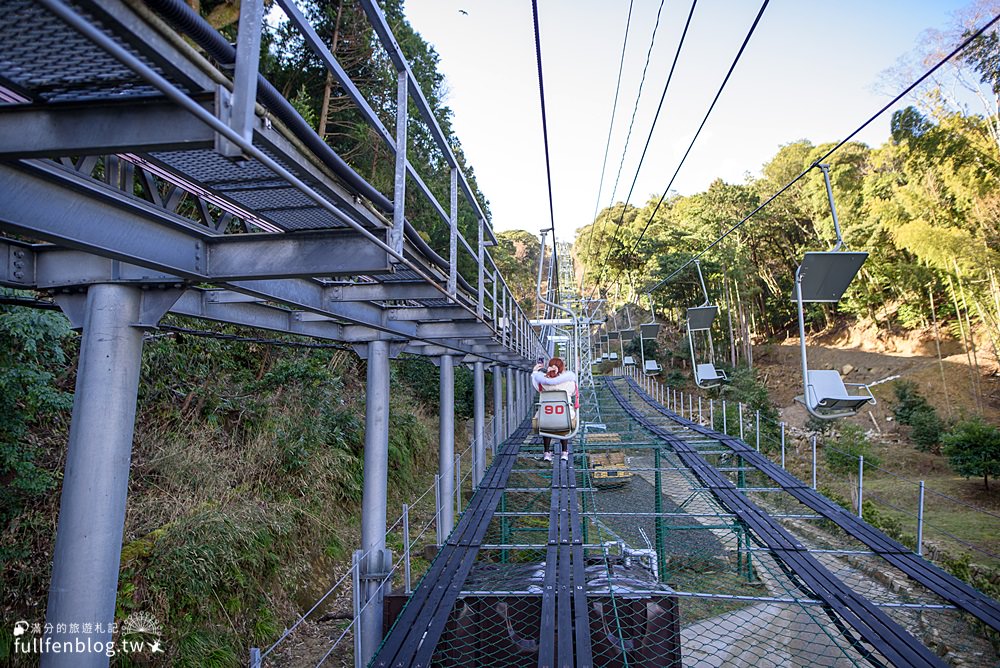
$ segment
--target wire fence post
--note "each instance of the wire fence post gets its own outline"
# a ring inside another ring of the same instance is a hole
[[[814,434],[811,441],[812,451],[812,487],[815,491],[817,488],[817,444],[816,435]]]
[[[461,512],[462,508],[462,488],[461,465],[461,454],[455,455],[455,480],[456,512]]]
[[[434,480],[435,500],[435,514],[436,544],[439,549],[443,543],[441,520],[441,499],[440,478],[440,474],[435,474]]]
[[[709,399],[709,416],[710,428],[714,430],[715,429],[714,412],[714,399]]]
[[[858,490],[857,513],[858,517],[862,518],[864,479],[864,456],[859,454],[858,475]]]
[[[699,394],[698,401],[698,422],[700,425],[703,421],[702,402],[702,398]]]
[[[924,517],[924,501],[925,483],[922,479],[919,483],[917,519],[917,555],[922,556],[923,519]]]
[[[738,409],[739,431],[739,436],[740,440],[745,442],[744,431],[743,403],[738,401]]]
[[[760,411],[758,408],[755,413],[755,419],[756,441],[756,451],[760,453]]]
[[[360,626],[361,624],[361,582],[360,574],[361,562],[364,557],[363,550],[357,550],[353,553],[352,564],[352,589],[353,621],[354,627],[353,632],[354,646],[355,668],[363,668],[362,663],[362,634]]]
[[[403,554],[404,566],[404,583],[405,593],[409,595],[412,591],[411,584],[411,566],[410,543],[409,518],[409,505],[404,503],[402,507]]]
[[[786,453],[785,446],[786,448],[785,432],[785,423],[780,421],[780,434],[781,456],[781,466],[783,470],[786,466]]]
[[[688,419],[693,421],[694,417],[693,399],[693,395],[688,394]]]
[[[721,399],[722,407],[722,413],[723,433],[728,435],[728,421],[726,399]]]

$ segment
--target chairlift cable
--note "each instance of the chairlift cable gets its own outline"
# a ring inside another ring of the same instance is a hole
[[[693,0],[663,89],[654,118],[651,125],[628,195],[625,199],[623,209],[615,230],[614,238],[609,246],[608,254],[602,264],[601,271],[595,284],[595,290],[600,286],[606,264],[609,259],[623,221],[628,202],[631,198],[640,171],[645,158],[673,76],[676,68],[698,0]],[[614,194],[617,190],[618,177],[620,177],[629,141],[627,137],[623,151],[615,186],[612,195],[612,201],[608,206],[613,206]],[[642,86],[641,81],[632,117],[632,123],[634,121],[640,98]],[[648,67],[653,41],[651,41],[646,63]],[[656,31],[654,27],[653,39],[655,40]],[[631,123],[628,137],[630,137],[632,128]],[[602,228],[602,234],[606,227],[607,221]],[[644,82],[646,71],[644,67],[643,76]],[[659,12],[657,18],[657,26],[659,23]]]
[[[661,19],[661,14],[666,0],[661,0],[657,13],[642,73],[639,84],[627,134],[624,144],[615,181],[610,198],[609,207],[613,206],[629,145],[647,74]],[[601,228],[601,235],[607,229],[607,217]],[[616,225],[621,226],[621,218]],[[653,124],[654,128],[656,121],[654,118]],[[617,237],[617,227],[614,235]],[[664,97],[661,97],[661,106]],[[596,211],[594,218],[596,223]],[[667,83],[669,86],[669,75]],[[642,161],[640,159],[639,168]],[[631,198],[631,189],[629,195]]]
[[[665,199],[700,135],[745,51],[753,34],[757,28],[770,0],[764,0],[753,23],[750,28],[711,103],[672,176],[655,207],[646,222],[641,233],[629,252],[630,255],[637,249],[655,216]]]
[[[534,35],[540,103],[547,182],[548,201],[550,217],[550,229],[552,233],[552,246],[553,250],[552,261],[555,265],[556,269],[555,283],[556,291],[555,301],[558,301],[558,258],[556,250],[556,235],[554,223],[554,211],[550,153],[547,126],[547,117],[544,90],[544,85],[537,0],[532,0],[532,8]]]
[[[770,196],[740,221],[736,223],[711,243],[692,257],[666,277],[650,288],[650,292],[654,292],[669,282],[695,261],[699,259],[746,223],[753,217],[827,159],[872,123],[879,117],[936,72],[942,66],[957,55],[1000,20],[999,13],[988,22],[969,36],[922,75],[872,115],[854,130],[811,164],[807,168]]]
[[[630,0],[620,61],[609,127],[598,190],[594,213],[592,219],[596,221],[601,197],[612,135],[616,113],[622,78],[624,61],[628,40],[634,0]],[[594,236],[593,232],[589,238],[586,257],[590,256]],[[586,264],[584,264],[583,272],[580,284],[582,293],[583,280],[586,275]]]

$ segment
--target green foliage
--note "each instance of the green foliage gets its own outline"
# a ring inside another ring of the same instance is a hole
[[[394,377],[410,388],[418,399],[431,406],[438,406],[440,402],[440,371],[427,357],[403,357],[393,364]],[[454,375],[455,391],[455,410],[456,418],[471,418],[473,410],[473,383],[472,372],[463,366],[456,366]]]
[[[6,523],[19,514],[21,510],[49,492],[55,486],[55,477],[51,471],[39,464],[40,448],[36,437],[38,428],[62,420],[72,406],[72,395],[59,387],[58,374],[67,362],[67,347],[73,333],[62,314],[15,306],[0,306],[0,479],[4,484],[4,493],[0,498],[0,521]],[[17,294],[4,289],[3,294]]]
[[[756,412],[760,410],[761,451],[767,452],[780,448],[780,438],[779,415],[771,400],[767,387],[759,376],[757,370],[746,367],[740,367],[730,373],[731,383],[721,386],[720,395],[727,400],[728,423],[735,426],[735,431],[731,426],[730,433],[738,433],[738,402],[744,403],[745,436],[748,443],[754,444],[756,437],[755,428]]]
[[[912,381],[900,380],[893,383],[893,388],[897,404],[893,408],[893,412],[898,422],[905,425],[911,425],[914,414],[928,411],[931,408],[926,399],[919,391],[917,384]]]
[[[949,463],[955,472],[966,477],[981,476],[987,489],[989,488],[989,477],[1000,475],[1000,428],[989,424],[979,417],[974,417],[960,422],[942,437],[943,453],[949,457]]]
[[[875,455],[871,444],[860,427],[848,423],[842,425],[837,439],[824,447],[824,457],[830,471],[836,475],[847,476],[858,473],[858,456],[864,456],[866,467],[879,467],[880,459]]]
[[[909,420],[912,428],[911,436],[920,451],[929,452],[936,451],[940,445],[945,425],[933,407],[928,407],[928,409],[914,412]]]

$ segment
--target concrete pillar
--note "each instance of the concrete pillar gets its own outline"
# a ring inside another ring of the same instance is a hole
[[[384,341],[371,341],[367,345],[366,429],[365,435],[361,536],[361,553],[367,555],[360,563],[361,604],[363,608],[360,621],[360,665],[367,665],[382,641],[383,592],[377,575],[388,570],[389,564],[384,563],[387,514],[388,439],[389,429],[389,343]]]
[[[112,643],[110,627],[114,620],[142,350],[142,330],[134,326],[140,319],[141,291],[138,287],[118,284],[96,284],[87,289],[83,320],[83,331],[61,499],[46,620],[53,628],[90,622],[103,624],[104,633],[56,633],[51,636],[54,642]],[[103,652],[82,653],[43,653],[40,664],[47,668],[67,666],[108,667],[110,658]]]
[[[473,462],[473,473],[472,478],[474,488],[478,488],[479,484],[483,477],[485,470],[485,374],[484,362],[476,361],[473,365],[474,405],[474,433]]]
[[[452,355],[441,355],[440,360],[440,395],[439,444],[440,507],[439,523],[442,537],[446,538],[453,528],[454,518],[455,484],[454,410],[454,359]]]

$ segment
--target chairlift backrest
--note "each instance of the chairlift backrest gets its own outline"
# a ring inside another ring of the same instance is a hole
[[[564,390],[547,390],[539,393],[538,428],[539,432],[561,433],[573,431],[571,405],[568,392]]]
[[[635,330],[623,330],[620,334],[623,341],[628,342],[633,340],[635,335]]]
[[[718,306],[714,305],[704,305],[702,306],[687,308],[687,317],[688,329],[692,331],[709,330],[713,323],[719,312]]]
[[[802,302],[821,302],[834,303],[839,301],[859,271],[868,256],[868,252],[826,251],[827,252],[805,252],[803,260],[797,271],[797,282]]]
[[[641,325],[640,326],[640,334],[642,339],[647,340],[654,340],[657,338],[659,327],[659,323],[646,323]]]

